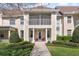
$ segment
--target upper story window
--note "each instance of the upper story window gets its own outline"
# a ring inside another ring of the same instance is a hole
[[[57,21],[60,21],[61,17],[59,16],[57,16]]]
[[[60,31],[60,27],[58,25],[56,28],[57,31]]]
[[[67,23],[71,23],[71,16],[67,16]]]
[[[10,25],[15,25],[15,18],[11,18],[10,21]]]
[[[71,36],[71,30],[67,30],[67,35],[70,36]]]
[[[22,15],[20,18],[20,24],[23,25],[24,25],[24,17]]]
[[[29,18],[29,25],[51,25],[51,14],[37,14],[33,15],[30,15]]]
[[[59,16],[57,16],[57,25],[60,25],[60,21],[61,17]]]

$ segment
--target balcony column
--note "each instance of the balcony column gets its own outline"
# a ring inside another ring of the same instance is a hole
[[[46,31],[46,44],[48,40],[47,39],[47,28],[45,29]]]
[[[56,31],[56,21],[57,17],[56,19],[57,15],[58,14],[51,14],[51,43],[54,41],[56,41],[57,32]]]
[[[29,14],[25,14],[24,17],[24,41],[29,41]]]

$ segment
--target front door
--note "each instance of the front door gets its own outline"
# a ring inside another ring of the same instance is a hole
[[[42,40],[42,32],[40,30],[38,33],[38,39],[39,41]]]

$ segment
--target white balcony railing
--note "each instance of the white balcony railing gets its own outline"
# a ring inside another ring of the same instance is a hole
[[[30,19],[29,21],[29,25],[51,25],[51,19]]]
[[[51,15],[47,14],[37,14],[35,15],[30,15],[29,18],[29,25],[51,25]]]

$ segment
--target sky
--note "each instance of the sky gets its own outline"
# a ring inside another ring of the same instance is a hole
[[[56,6],[79,6],[79,3],[39,3],[36,5],[43,5],[47,6],[51,8],[52,6],[54,8]]]
[[[19,3],[59,3],[59,4],[64,4],[64,5],[67,5],[67,3],[76,3],[74,5],[77,5],[77,3],[79,3],[79,0],[0,0],[0,3],[16,3],[16,2],[19,2]],[[70,4],[71,5],[71,4]],[[72,4],[73,5],[73,4]],[[79,4],[78,4],[79,5]]]
[[[79,6],[79,3],[50,3],[49,7],[54,6],[52,7],[59,6]]]
[[[52,7],[59,6],[79,6],[79,0],[5,0],[7,1],[3,0],[0,0],[0,3],[43,3],[41,4],[46,5],[46,3],[50,3],[49,6],[49,7],[54,6]]]

